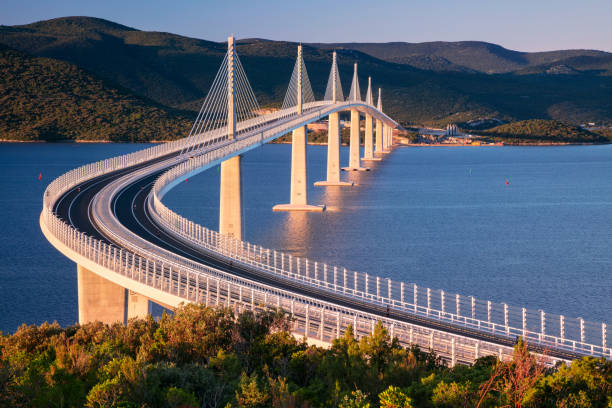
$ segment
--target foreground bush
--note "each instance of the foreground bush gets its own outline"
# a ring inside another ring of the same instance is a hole
[[[370,407],[398,408],[417,407],[499,407],[503,406],[546,407],[606,407],[612,404],[612,365],[609,361],[587,358],[547,371],[519,342],[512,362],[500,363],[493,357],[480,358],[473,366],[446,367],[438,358],[415,347],[403,348],[378,324],[373,333],[357,342],[351,328],[328,349],[310,346],[288,334],[289,320],[282,312],[271,311],[255,315],[250,312],[235,315],[231,310],[189,305],[159,319],[131,320],[127,326],[118,324],[110,326],[98,323],[62,328],[57,325],[23,326],[14,334],[0,337],[0,406],[23,407]]]

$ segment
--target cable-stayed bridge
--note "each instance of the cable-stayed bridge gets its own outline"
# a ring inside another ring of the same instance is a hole
[[[343,171],[367,171],[361,163],[380,159],[393,148],[392,131],[399,125],[383,112],[380,88],[376,107],[370,78],[365,100],[362,100],[356,64],[349,94],[345,100],[340,81],[335,52],[323,101],[315,101],[300,47],[283,104],[280,110],[263,116],[230,36],[227,53],[187,138],[76,168],[53,181],[45,191],[39,225],[52,245],[78,264],[79,323],[99,320],[110,323],[148,314],[150,301],[172,309],[186,302],[243,309],[283,308],[294,316],[293,333],[324,344],[342,335],[350,324],[358,337],[369,334],[378,320],[404,345],[415,344],[434,351],[452,364],[472,362],[485,354],[509,359],[517,337],[522,336],[532,351],[545,354],[550,364],[587,355],[612,358],[612,351],[607,342],[607,325],[449,293],[342,268],[264,248],[242,240],[241,155],[288,133],[293,136],[290,201],[273,207],[278,211],[324,211],[324,204],[310,204],[307,196],[306,125],[328,117],[327,178],[314,185],[358,188],[340,178]],[[221,169],[219,231],[214,231],[185,218],[163,204],[164,195],[183,180],[219,164]],[[349,166],[340,167],[340,112],[351,112]],[[360,117],[365,117],[365,156],[360,157]]]

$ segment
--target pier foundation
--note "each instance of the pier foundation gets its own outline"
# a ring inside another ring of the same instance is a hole
[[[316,212],[325,210],[325,206],[308,205],[307,196],[307,172],[306,165],[307,159],[306,155],[307,151],[307,131],[304,125],[292,131],[292,151],[290,200],[290,204],[281,204],[273,206],[273,211],[307,211]]]

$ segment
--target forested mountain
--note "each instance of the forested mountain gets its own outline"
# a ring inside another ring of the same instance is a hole
[[[330,68],[332,49],[337,49],[340,72],[344,89],[348,94],[354,62],[358,62],[361,87],[365,95],[367,76],[372,76],[374,88],[382,87],[384,109],[404,124],[443,125],[450,122],[462,122],[482,118],[495,118],[505,121],[533,119],[553,119],[576,123],[593,122],[612,124],[612,75],[608,75],[611,54],[598,51],[561,51],[545,53],[519,53],[488,43],[466,42],[466,43],[318,44],[304,45],[304,58],[315,94],[319,99],[323,95]],[[172,109],[197,110],[208,90],[225,52],[226,44],[185,37],[168,33],[145,32],[104,20],[87,17],[67,17],[20,26],[0,26],[0,42],[30,55],[64,61],[83,69],[93,77],[101,78],[106,85],[142,96],[142,101],[155,101],[158,107],[169,108],[168,115],[176,115]],[[277,105],[282,102],[295,60],[296,43],[258,39],[238,40],[237,51],[261,105]]]
[[[0,139],[17,140],[98,140],[131,141],[164,140],[180,137],[188,131],[192,114],[178,112],[161,107],[152,102],[123,89],[116,88],[72,64],[54,59],[29,56],[0,44]]]

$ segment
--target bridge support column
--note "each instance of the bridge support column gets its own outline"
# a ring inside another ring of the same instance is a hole
[[[388,153],[390,152],[389,145],[390,147],[389,138],[389,133],[390,127],[384,123],[383,124],[383,153]]]
[[[313,184],[316,186],[352,186],[354,182],[344,182],[340,180],[340,130],[339,115],[337,111],[329,115],[328,122],[328,136],[327,159],[327,179],[324,181],[318,181]]]
[[[242,202],[241,197],[242,193],[241,172],[241,156],[236,156],[221,162],[220,177],[220,194],[219,233],[240,240],[242,239]]]
[[[148,298],[135,292],[128,290],[127,303],[127,319],[138,318],[146,318],[150,313],[150,303]]]
[[[292,133],[292,154],[291,177],[291,191],[289,204],[281,204],[273,206],[273,211],[323,211],[325,206],[308,205],[307,200],[307,179],[306,158],[307,144],[306,136],[307,134],[305,125],[296,129]]]
[[[77,269],[78,291],[78,302],[79,324],[83,324],[96,321],[100,321],[107,324],[112,324],[117,322],[124,323],[125,319],[126,295],[126,289],[108,280],[103,278],[78,264]]]
[[[341,169],[347,171],[368,171],[370,168],[364,168],[360,166],[360,116],[359,111],[353,109],[350,111],[351,115],[350,136],[349,157],[349,166]]]
[[[364,156],[362,160],[369,161],[378,161],[382,159],[374,157],[374,152],[373,119],[370,114],[365,114],[365,131],[364,152]]]
[[[380,154],[384,153],[383,142],[383,125],[381,120],[377,118],[376,123],[376,130],[375,149],[375,153]]]

